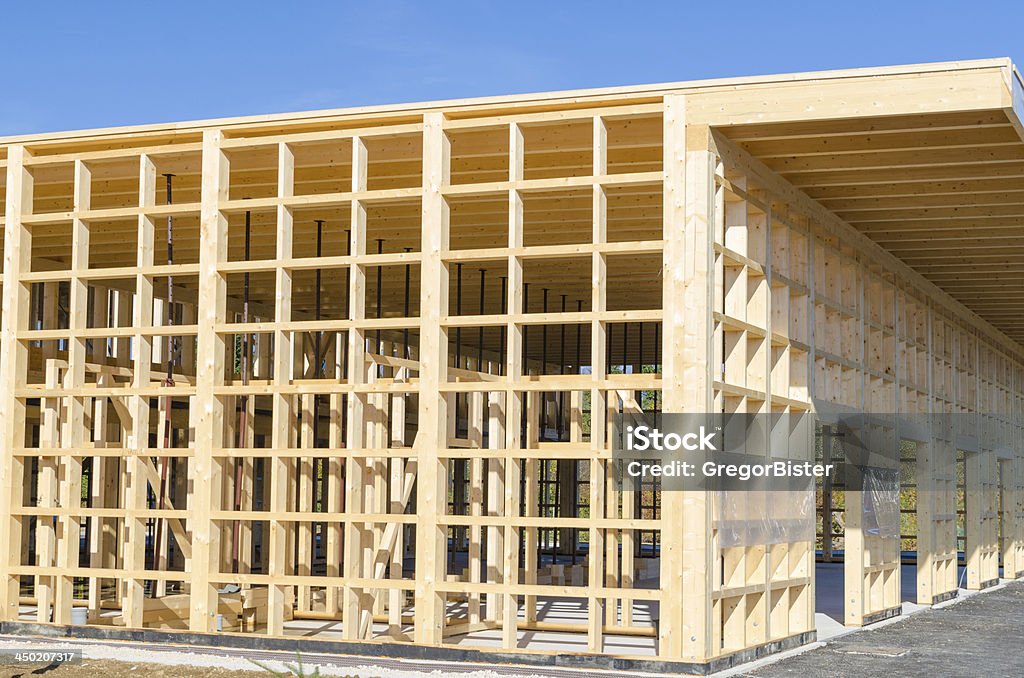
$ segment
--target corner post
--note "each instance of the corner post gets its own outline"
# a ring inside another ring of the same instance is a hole
[[[664,149],[663,356],[664,413],[710,413],[713,400],[711,299],[712,293],[713,154],[709,127],[687,121],[685,95],[666,95],[664,113]],[[663,658],[702,662],[714,655],[712,614],[713,554],[711,547],[711,503],[704,492],[696,491],[665,492],[662,506],[661,623],[659,631],[659,651]]]
[[[9,147],[7,165],[6,203],[2,300],[2,319],[0,323],[0,441],[0,530],[0,542],[8,552],[0,558],[0,622],[18,619],[20,577],[11,570],[21,565],[23,517],[14,515],[14,509],[20,509],[23,501],[23,461],[14,450],[25,445],[26,406],[24,401],[16,397],[15,390],[26,379],[28,363],[28,346],[17,340],[17,332],[29,328],[30,285],[20,283],[21,274],[30,270],[32,230],[23,224],[22,217],[32,212],[33,176],[24,164],[30,156],[24,146],[17,145]]]

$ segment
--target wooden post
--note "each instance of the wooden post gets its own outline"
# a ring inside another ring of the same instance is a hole
[[[496,518],[504,515],[504,503],[505,499],[504,474],[505,460],[491,457],[488,461],[487,494],[487,517]],[[494,451],[505,447],[505,421],[504,408],[505,392],[489,392],[488,397],[488,448]],[[489,525],[486,530],[487,540],[487,548],[486,557],[487,567],[486,582],[491,583],[502,583],[504,554],[503,547],[503,528],[497,525]],[[487,621],[500,621],[504,597],[496,593],[488,592],[485,600]]]
[[[436,586],[445,580],[445,549],[447,541],[443,516],[446,508],[446,466],[440,456],[447,445],[448,396],[440,392],[441,385],[447,382],[447,336],[441,326],[441,319],[447,315],[448,293],[448,269],[441,255],[448,250],[448,228],[449,208],[440,190],[449,184],[450,160],[450,143],[443,129],[443,113],[428,113],[424,119],[423,142],[423,169],[421,299],[419,425],[417,511],[419,517],[416,540],[415,641],[421,644],[436,645],[442,642],[445,617],[444,594],[437,591]]]
[[[261,357],[261,364],[272,364],[272,417],[271,446],[276,450],[292,447],[291,425],[294,414],[293,397],[282,390],[291,383],[293,366],[292,359],[293,332],[278,327],[273,334],[273,353]],[[287,573],[287,536],[291,524],[281,515],[290,509],[287,503],[290,459],[275,454],[266,462],[265,473],[269,475],[270,488],[268,506],[269,529],[267,570],[271,578],[281,578]],[[268,587],[267,635],[279,636],[284,634],[285,602],[290,586],[276,583]],[[276,295],[274,311],[275,321],[280,322],[291,317],[292,297],[292,272],[278,264],[275,268],[275,281]],[[292,255],[293,213],[289,207],[278,204],[276,216],[276,254],[278,261],[290,259]],[[294,189],[294,155],[290,146],[281,142],[278,146],[278,198],[292,197]]]
[[[140,390],[150,386],[154,339],[143,331],[153,325],[153,279],[140,271],[153,265],[155,225],[151,217],[140,213],[137,230],[138,247],[137,262],[140,272],[136,274],[136,292],[133,305],[133,326],[135,330],[131,338],[133,363],[132,394],[128,399],[131,418],[131,434],[128,441],[129,456],[126,461],[127,483],[125,490],[126,536],[124,547],[124,566],[128,572],[137,573],[145,568],[147,488],[148,484],[143,456],[149,448],[150,416],[150,399],[139,394]],[[122,616],[127,628],[140,628],[143,624],[145,582],[144,578],[134,577],[125,581],[125,597],[122,603]],[[140,206],[147,207],[155,205],[156,183],[156,169],[152,160],[144,154],[140,159]]]
[[[712,395],[711,292],[712,157],[708,127],[687,124],[685,95],[665,96],[664,131],[664,202],[663,315],[663,392],[665,412],[710,412]],[[662,501],[662,595],[660,635],[660,652],[663,657],[702,661],[712,656],[712,556],[710,548],[710,503],[706,493],[697,491],[665,492]]]
[[[15,396],[15,389],[24,382],[27,370],[28,346],[17,340],[17,333],[29,328],[31,286],[20,282],[20,276],[31,268],[32,232],[22,221],[22,217],[32,213],[33,177],[25,162],[29,155],[24,146],[15,145],[8,148],[7,167],[2,312],[0,332],[0,444],[0,500],[4,503],[0,524],[0,544],[5,544],[6,554],[0,558],[0,620],[14,620],[18,619],[20,577],[10,571],[21,564],[23,525],[26,519],[15,514],[23,502],[24,462],[14,454],[14,449],[25,443],[26,403]]]
[[[72,222],[72,260],[69,298],[70,304],[69,321],[68,368],[64,375],[63,388],[73,393],[85,385],[86,340],[80,334],[87,326],[88,283],[80,276],[89,266],[89,226],[77,214],[88,211],[91,186],[91,173],[84,161],[76,160],[73,204],[75,215]],[[85,441],[86,398],[76,395],[66,397],[66,428],[68,435],[61,435],[61,448],[75,450],[61,457],[60,503],[65,510],[78,512],[81,507],[81,489],[82,457],[77,455]],[[57,567],[62,571],[56,580],[53,622],[61,624],[70,624],[74,595],[72,571],[79,567],[81,517],[69,513],[61,516],[58,522]]]
[[[508,262],[506,379],[507,389],[505,396],[505,475],[504,524],[502,581],[506,588],[502,609],[502,646],[508,650],[518,647],[518,596],[508,591],[519,583],[519,557],[521,532],[518,526],[520,510],[522,462],[520,455],[522,444],[522,420],[524,404],[524,392],[514,390],[514,385],[523,379],[523,326],[513,319],[523,313],[523,259],[511,254]],[[521,248],[523,244],[523,198],[517,189],[511,188],[509,192],[508,244],[509,248]],[[519,126],[513,122],[510,126],[510,182],[522,181],[525,161],[523,133]]]
[[[198,409],[195,438],[194,506],[191,603],[189,629],[198,632],[217,631],[218,595],[216,583],[212,578],[218,573],[221,548],[219,524],[212,519],[212,513],[221,508],[221,461],[214,457],[214,450],[223,447],[224,408],[222,399],[213,391],[225,381],[225,340],[217,330],[226,320],[226,283],[217,266],[227,258],[227,219],[220,209],[220,203],[228,197],[229,160],[219,146],[224,136],[220,130],[206,130],[203,136],[202,204],[200,229],[199,324],[197,351],[197,383],[195,405]]]
[[[588,537],[588,588],[592,590],[605,585],[606,546],[607,532],[601,525],[607,514],[607,496],[603,490],[607,485],[608,469],[611,463],[607,447],[608,410],[607,369],[608,325],[596,318],[591,323],[591,377],[593,385],[590,391],[591,418],[589,467],[590,471],[590,525]],[[607,311],[607,256],[598,250],[592,254],[591,269],[591,308],[595,315]],[[604,643],[603,630],[606,623],[607,598],[592,594],[588,598],[588,651],[602,652]],[[607,196],[603,186],[594,185],[592,197],[592,240],[595,245],[607,243]],[[607,174],[607,127],[602,117],[593,117],[593,174],[598,177]]]
[[[350,391],[347,400],[347,454],[345,480],[346,513],[365,513],[366,458],[357,455],[366,447],[366,414],[368,410],[368,393]],[[365,266],[353,264],[350,268],[349,283],[349,318],[353,323],[348,334],[348,382],[350,386],[366,384],[368,379],[366,360],[366,332],[357,323],[365,319],[366,275]],[[349,519],[345,527],[344,575],[348,580],[364,576],[367,531],[365,525]],[[343,632],[346,639],[358,639],[360,635],[361,619],[364,606],[361,589],[346,583],[343,598]],[[351,206],[351,256],[361,257],[366,255],[366,207],[356,199]],[[366,144],[357,137],[352,140],[353,154],[352,188],[355,193],[366,188],[368,160]]]

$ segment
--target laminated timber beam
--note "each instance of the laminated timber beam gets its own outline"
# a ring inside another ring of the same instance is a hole
[[[693,122],[723,127],[738,125],[783,122],[787,124],[821,120],[910,115],[923,112],[934,113],[1012,108],[1012,96],[1004,69],[981,68],[942,73],[913,73],[880,78],[852,73],[846,77],[754,85],[738,90],[725,90],[693,93],[689,109]]]

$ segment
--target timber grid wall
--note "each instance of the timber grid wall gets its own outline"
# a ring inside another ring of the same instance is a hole
[[[481,104],[202,124],[125,133],[5,142],[0,160],[5,181],[0,472],[0,621],[71,625],[76,606],[87,608],[89,625],[283,636],[293,619],[340,621],[338,639],[444,646],[471,632],[496,631],[501,652],[521,651],[524,630],[577,633],[577,651],[634,657],[606,644],[613,635],[649,638],[655,651],[641,658],[704,664],[774,643],[814,637],[815,542],[719,547],[713,497],[638,487],[611,472],[607,424],[618,418],[646,421],[664,411],[805,413],[821,402],[862,411],[974,415],[977,431],[944,431],[917,444],[918,482],[932,486],[918,510],[918,601],[935,602],[957,590],[956,478],[935,470],[974,434],[966,499],[968,585],[975,589],[1024,569],[1023,354],[1017,344],[779,176],[723,132],[759,85],[688,85]],[[866,624],[899,608],[900,541],[859,529],[860,492],[846,493],[846,624]],[[538,611],[555,599],[576,601],[584,612],[578,623],[544,621]],[[826,119],[832,88],[867,85],[826,79],[817,83]],[[907,111],[917,110],[915,83],[900,82]],[[1004,528],[999,539],[995,502],[1001,486]],[[573,565],[557,565],[571,536]],[[981,430],[998,430],[998,441],[978,442]],[[975,68],[1001,78],[1006,65]]]

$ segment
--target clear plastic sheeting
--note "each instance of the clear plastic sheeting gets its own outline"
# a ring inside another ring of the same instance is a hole
[[[720,548],[790,543],[813,541],[815,537],[815,499],[813,482],[808,482],[807,489],[765,490],[722,490],[717,493],[719,502],[718,538]]]
[[[862,503],[863,527],[865,534],[883,537],[900,537],[900,477],[899,470],[874,467],[867,467],[863,473],[863,498]]]

